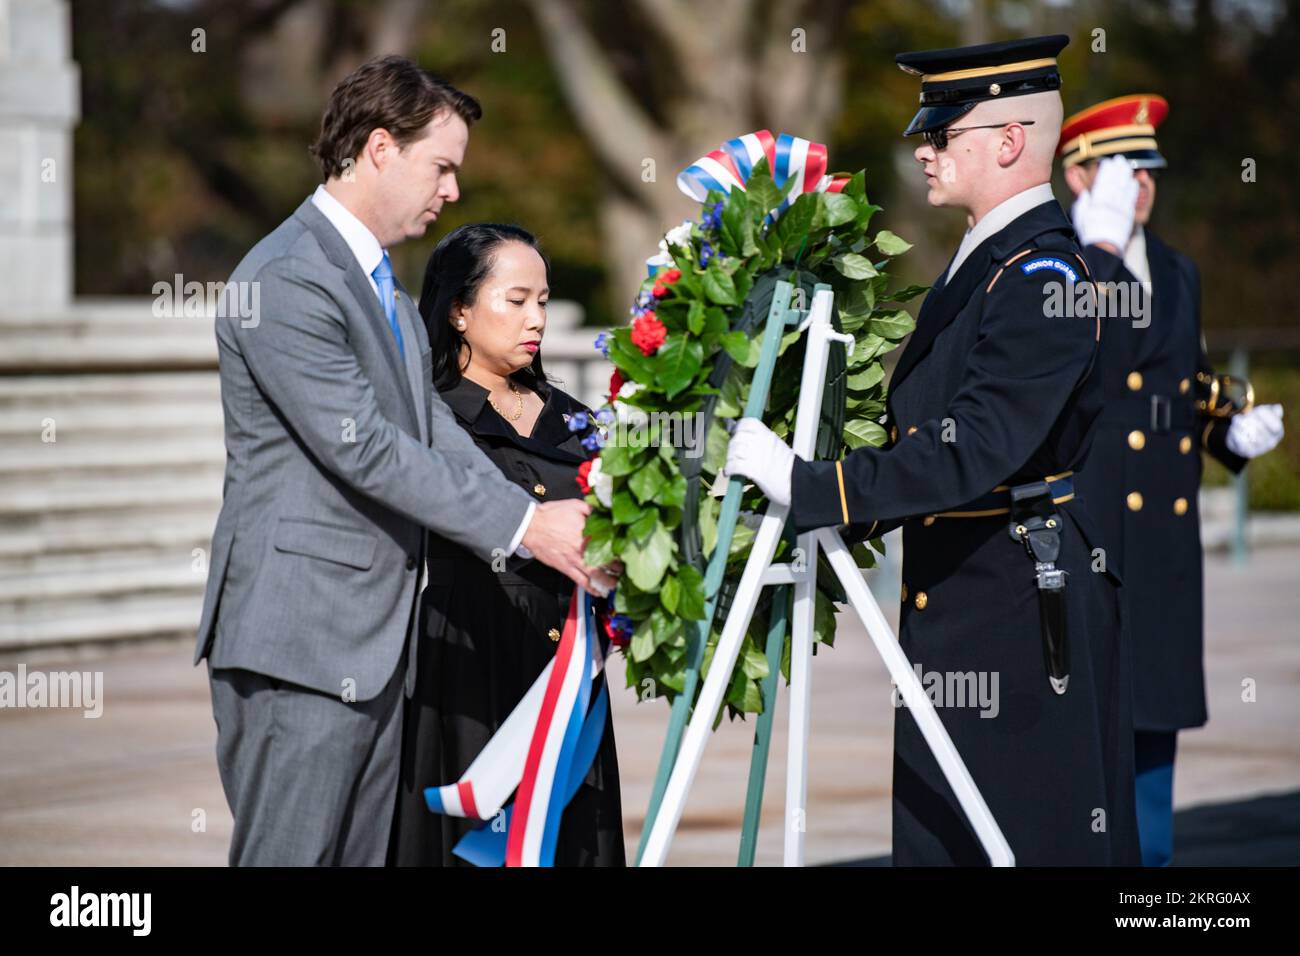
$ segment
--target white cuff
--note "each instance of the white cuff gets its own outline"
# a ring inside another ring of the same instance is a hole
[[[516,532],[511,541],[507,554],[529,559],[533,557],[532,553],[521,544],[538,504],[534,501],[530,501],[526,512]]]

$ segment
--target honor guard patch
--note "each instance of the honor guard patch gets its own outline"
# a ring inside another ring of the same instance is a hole
[[[1061,259],[1053,257],[1044,257],[1031,260],[1021,265],[1022,273],[1028,275],[1043,269],[1052,269],[1061,273],[1067,277],[1070,282],[1078,282],[1078,274],[1071,266]]]

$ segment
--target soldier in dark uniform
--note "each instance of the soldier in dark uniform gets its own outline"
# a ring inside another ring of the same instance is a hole
[[[1120,567],[1125,583],[1121,593],[1134,662],[1134,713],[1138,822],[1145,865],[1166,865],[1172,853],[1173,769],[1177,730],[1202,726],[1207,718],[1203,662],[1203,567],[1197,504],[1203,449],[1235,473],[1252,457],[1272,448],[1282,436],[1281,406],[1264,406],[1233,414],[1237,407],[1220,394],[1207,359],[1201,329],[1199,272],[1192,260],[1170,248],[1146,227],[1154,202],[1157,171],[1166,167],[1154,133],[1169,111],[1165,99],[1151,93],[1110,99],[1072,116],[1063,126],[1060,148],[1067,184],[1077,197],[1073,212],[1084,255],[1109,308],[1102,320],[1102,380],[1105,405],[1087,468],[1076,477],[1076,486],[1097,518],[1107,561]],[[1107,295],[1108,283],[1123,283]]]
[[[1061,315],[1050,303],[1088,276],[1073,230],[1048,186],[1062,113],[1056,57],[1069,38],[1057,36],[898,56],[899,66],[922,77],[922,107],[905,132],[926,137],[915,155],[927,178],[930,204],[967,210],[971,227],[944,275],[935,282],[890,384],[886,423],[892,442],[885,448],[860,448],[840,461],[803,461],[759,422],[743,419],[732,439],[726,471],[747,476],[773,501],[788,502],[798,531],[843,524],[856,540],[903,526],[903,599],[899,640],[912,663],[946,674],[996,674],[999,683],[996,715],[970,707],[938,706],[942,720],[1021,865],[1125,865],[1138,863],[1127,648],[1122,644],[1116,575],[1092,569],[1097,529],[1072,488],[1073,474],[1084,462],[1102,402],[1095,370],[1099,331],[1096,316]],[[984,864],[987,859],[909,711],[896,715],[893,802],[894,864]],[[1068,665],[1060,658],[1061,640],[1068,641]]]

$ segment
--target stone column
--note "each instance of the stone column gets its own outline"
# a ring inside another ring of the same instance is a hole
[[[71,26],[67,0],[0,0],[0,313],[29,315],[66,309],[73,296],[72,131],[80,113],[79,72],[71,57]]]

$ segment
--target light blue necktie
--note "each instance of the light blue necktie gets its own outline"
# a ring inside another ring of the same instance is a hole
[[[380,262],[371,273],[378,287],[379,297],[401,354],[404,359],[404,342],[398,318],[395,297],[394,276],[388,254],[385,252]]]

